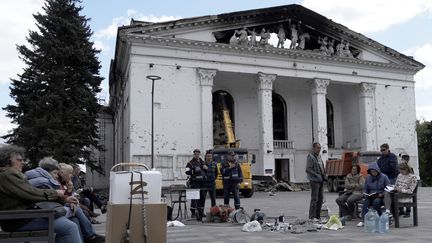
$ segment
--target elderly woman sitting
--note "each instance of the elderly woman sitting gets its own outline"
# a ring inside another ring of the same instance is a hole
[[[411,169],[407,163],[401,163],[399,166],[399,170],[400,172],[397,177],[395,182],[394,191],[408,194],[412,194],[414,191],[417,184],[417,179],[415,175],[411,173]],[[391,196],[391,192],[386,191],[384,196],[384,202],[386,210],[386,212],[390,214],[391,204],[392,201]],[[409,218],[409,213],[408,211],[405,215],[405,218],[407,214],[408,216]],[[401,207],[399,210],[403,210]],[[403,198],[399,200],[404,200]]]
[[[53,189],[41,189],[31,186],[27,180],[26,176],[21,172],[24,164],[24,149],[13,145],[7,145],[0,148],[0,210],[23,210],[32,208],[35,203],[42,201],[53,201],[71,203],[77,203],[77,199],[73,197],[64,197],[63,192]],[[54,224],[54,230],[56,234],[55,243],[78,243],[82,242],[78,226],[76,224],[65,217],[60,217],[55,219]],[[6,231],[18,231],[39,230],[48,229],[48,220],[41,218],[28,221],[24,220],[4,221],[0,222],[2,229]]]
[[[35,187],[40,188],[54,189],[63,191],[66,196],[66,194],[73,195],[63,189],[61,184],[58,180],[61,170],[60,165],[63,168],[68,168],[72,169],[72,167],[65,164],[59,164],[56,160],[51,157],[44,157],[39,163],[39,167],[28,171],[25,174],[27,177],[30,184]],[[68,203],[64,206],[67,212],[65,216],[74,222],[80,227],[84,242],[96,242],[105,241],[104,237],[96,234],[94,229],[90,221],[83,212],[82,208],[78,206],[78,202],[74,203]]]

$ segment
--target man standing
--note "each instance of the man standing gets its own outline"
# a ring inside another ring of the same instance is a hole
[[[235,209],[239,209],[240,207],[239,189],[239,185],[243,180],[242,171],[239,164],[235,158],[235,153],[232,149],[228,153],[228,158],[226,162],[222,165],[221,172],[223,180],[223,184],[224,204],[229,205],[230,194],[233,193],[234,199],[234,205]]]
[[[206,180],[204,184],[205,189],[203,198],[201,198],[200,204],[204,207],[207,191],[209,193],[211,201],[211,207],[216,206],[216,195],[215,181],[218,175],[217,164],[217,163],[213,161],[212,151],[208,150],[206,153],[205,158],[205,166],[207,166],[206,176]]]
[[[381,173],[386,174],[390,181],[390,185],[394,185],[397,177],[399,173],[397,156],[395,154],[391,153],[389,149],[389,144],[385,143],[380,146],[380,150],[382,154],[380,158],[378,159],[377,163],[381,171]]]
[[[320,155],[321,147],[319,143],[315,142],[313,145],[312,153],[309,153],[307,157],[306,170],[307,177],[310,181],[311,189],[311,198],[309,212],[309,219],[319,219],[320,217],[321,208],[323,203],[323,183],[327,180],[325,174],[324,165]]]
[[[204,161],[200,157],[200,150],[196,148],[193,152],[193,156],[192,160],[187,163],[185,172],[189,177],[189,188],[195,189],[199,189],[203,188],[206,175],[207,166],[204,165]],[[190,209],[192,218],[196,217],[200,221],[203,214],[203,208],[200,208],[199,204],[200,200],[198,199],[192,199]],[[200,198],[203,196],[200,189]],[[198,208],[198,214],[195,213]]]

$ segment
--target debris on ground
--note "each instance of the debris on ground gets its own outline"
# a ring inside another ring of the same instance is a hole
[[[257,232],[262,231],[262,229],[260,223],[258,221],[254,220],[254,221],[249,222],[243,225],[243,226],[242,230],[246,232]]]
[[[181,222],[177,220],[173,220],[175,221],[168,221],[167,223],[167,227],[182,227],[186,225]]]
[[[260,191],[269,192],[270,197],[271,196],[275,195],[275,192],[280,191],[297,191],[308,190],[307,186],[305,186],[301,184],[297,184],[282,180],[277,180],[272,176],[253,176],[253,179],[254,187],[256,191]]]

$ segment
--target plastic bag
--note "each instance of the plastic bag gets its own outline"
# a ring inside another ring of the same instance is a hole
[[[242,230],[246,232],[257,232],[262,231],[262,229],[260,223],[258,221],[254,220],[254,221],[249,222],[243,225],[243,226]]]
[[[335,230],[343,228],[342,224],[338,216],[336,215],[332,215],[328,221],[325,225],[326,228],[329,229]]]
[[[182,222],[175,220],[173,221],[168,221],[167,223],[167,227],[181,227],[185,226]]]

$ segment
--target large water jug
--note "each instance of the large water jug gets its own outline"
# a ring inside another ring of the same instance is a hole
[[[374,209],[368,209],[368,212],[365,214],[364,219],[364,231],[369,233],[373,233],[376,232],[376,220],[378,216]]]
[[[379,224],[380,216],[376,210],[374,210],[372,211],[376,214],[375,221],[375,232],[378,233],[379,233]]]
[[[383,212],[379,219],[379,233],[388,233],[389,231],[389,216],[387,212]]]

